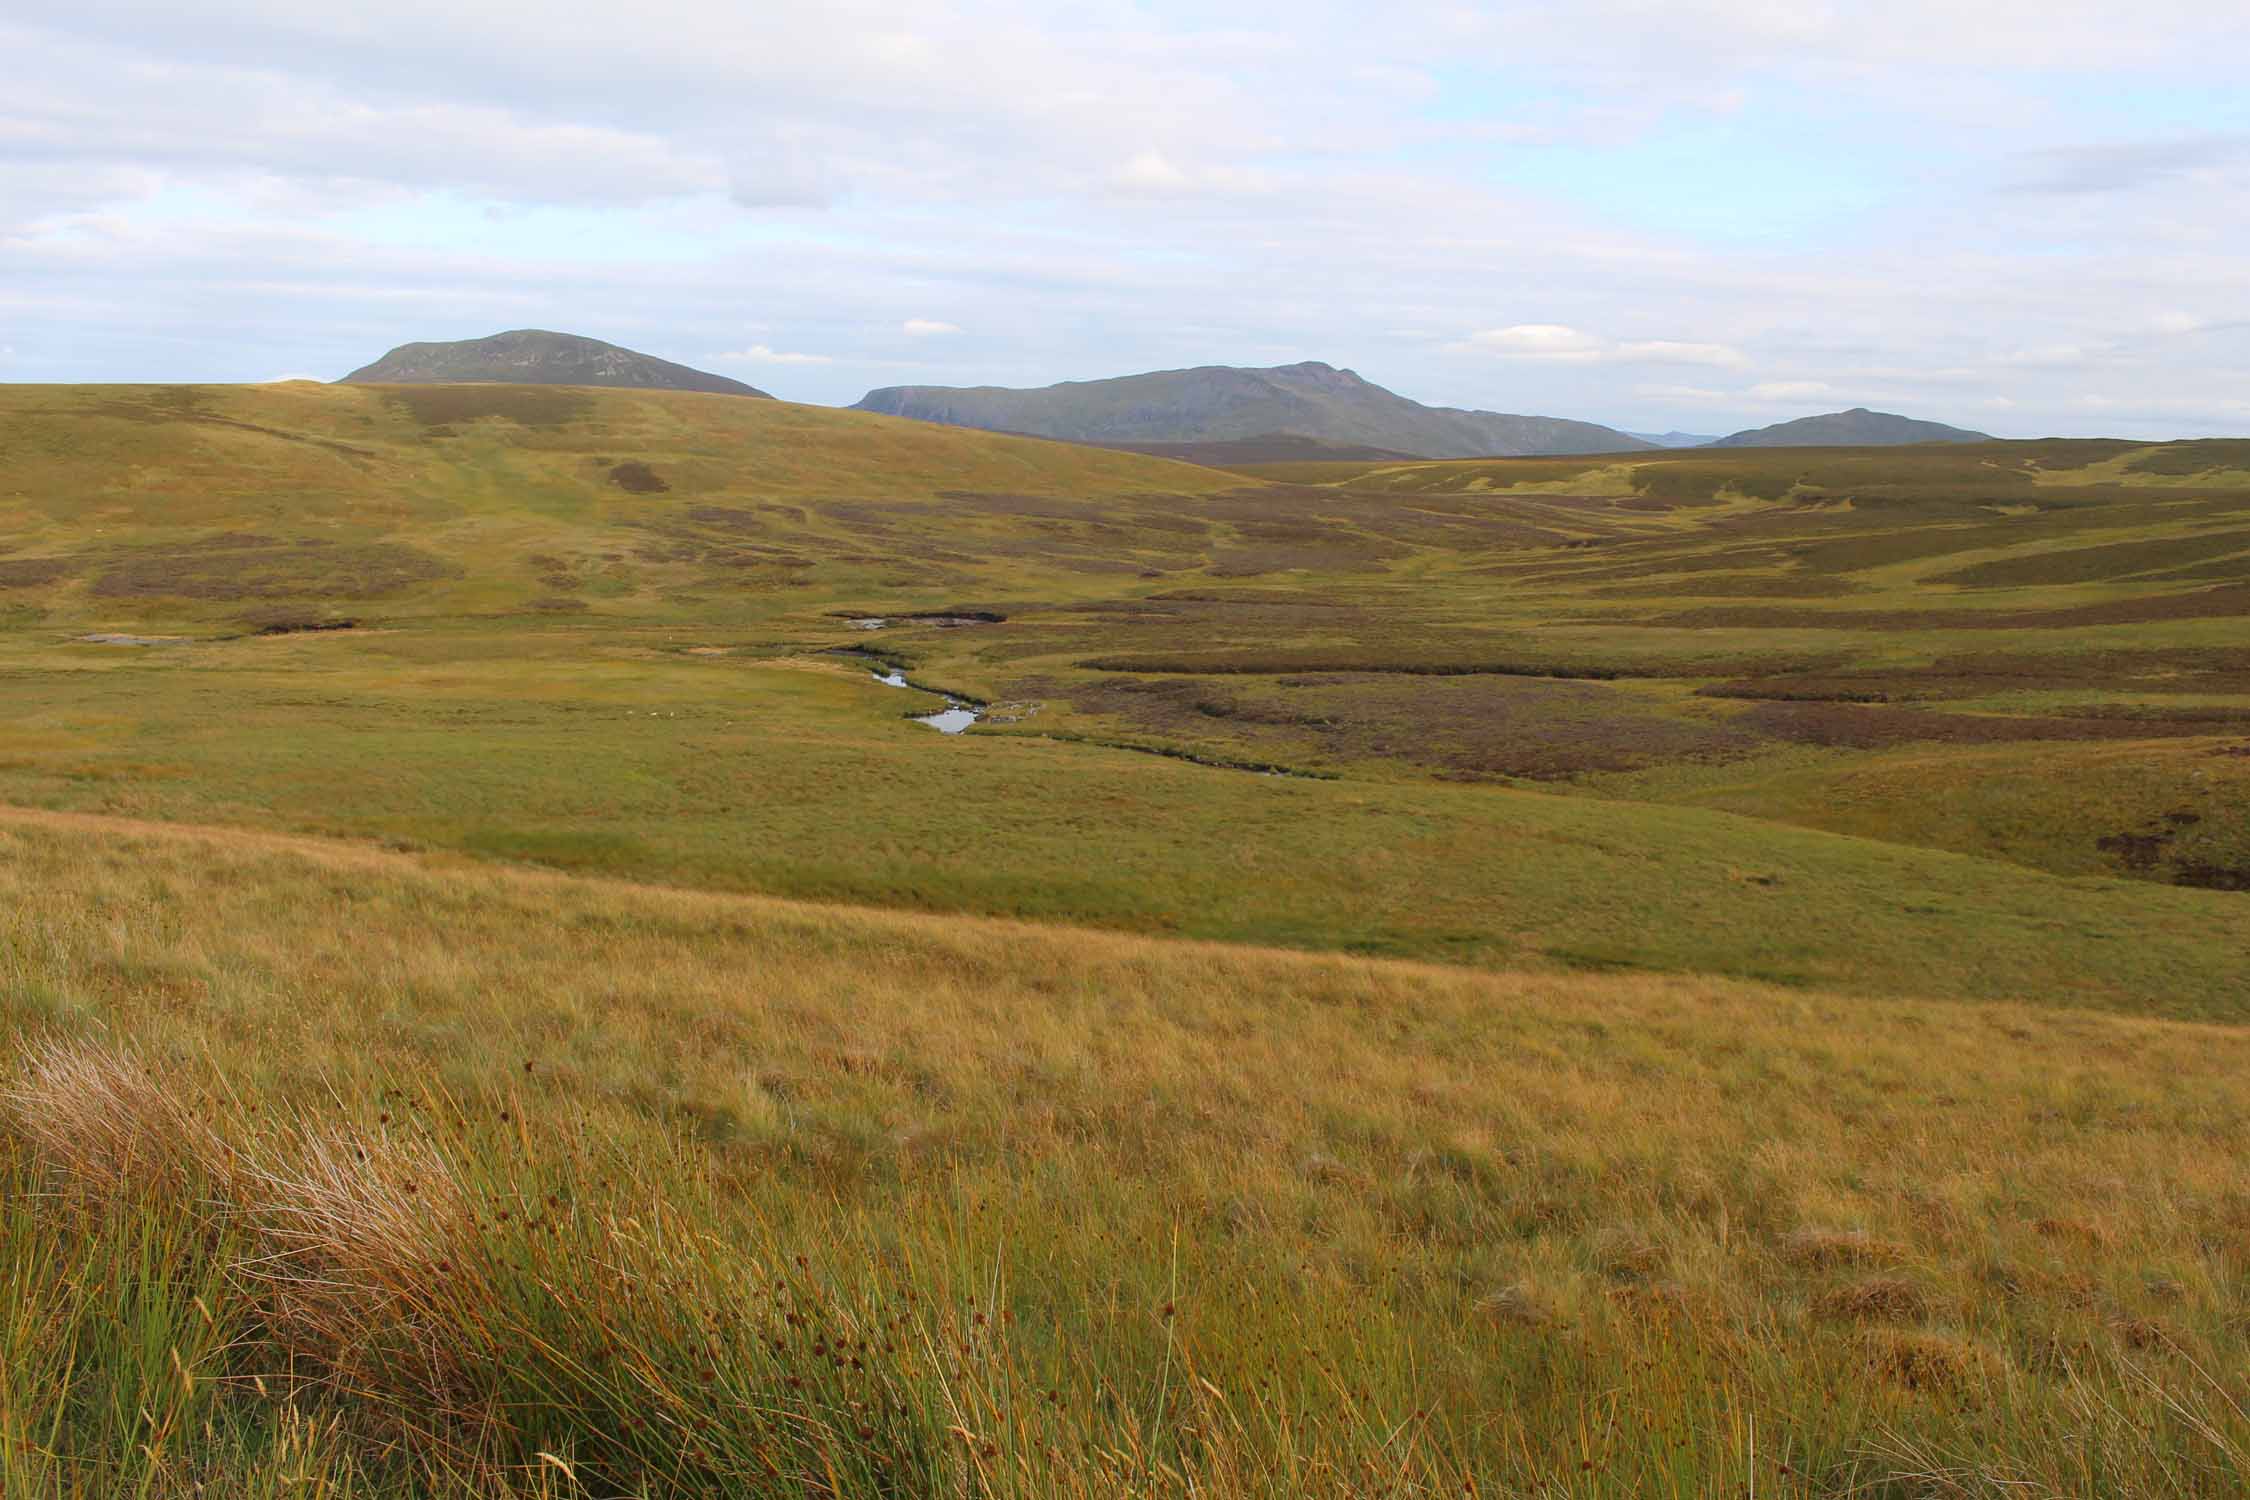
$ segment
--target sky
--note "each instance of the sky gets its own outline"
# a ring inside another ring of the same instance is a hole
[[[740,378],[787,399],[841,404],[888,384],[1041,384],[1192,365],[1330,361],[1421,401],[1711,434],[1860,404],[2017,436],[2250,434],[2250,13],[2239,0],[1595,0],[1482,5],[1430,0],[915,0],[641,0],[592,6],[573,0],[163,0],[11,0],[0,24],[0,381],[236,381],[339,376],[399,343],[536,327],[583,333]]]

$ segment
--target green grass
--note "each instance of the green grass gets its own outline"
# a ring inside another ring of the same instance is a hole
[[[1059,711],[952,740],[904,720],[934,700],[877,684],[842,660],[682,655],[626,633],[557,627],[524,636],[481,631],[286,636],[153,650],[71,647],[84,665],[19,681],[0,747],[0,802],[387,840],[687,885],[1122,927],[1137,931],[1532,966],[1602,959],[1652,970],[1760,975],[1872,993],[2007,997],[2197,1014],[2239,1014],[2250,907],[2223,894],[2054,877],[1940,851],[1814,832],[1737,814],[1390,775],[1325,781],[1262,776],[1037,736],[1077,722]],[[1218,754],[1238,740],[1233,721],[1198,714],[1216,733],[1146,737]],[[1598,699],[1570,722],[1612,723],[1619,713]]]

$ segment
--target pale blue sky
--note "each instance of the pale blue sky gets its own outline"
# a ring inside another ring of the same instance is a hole
[[[2250,433],[2250,106],[2235,77],[2250,46],[2250,9],[2202,0],[1582,1],[1578,4],[1038,4],[991,0],[773,5],[644,0],[631,7],[424,0],[308,8],[295,0],[15,0],[0,28],[12,80],[0,103],[0,380],[244,380],[342,373],[397,343],[537,325],[587,333],[742,377],[791,399],[846,403],[876,384],[1036,383],[1190,364],[1327,359],[1427,401],[1709,432],[1861,403],[2017,435]]]

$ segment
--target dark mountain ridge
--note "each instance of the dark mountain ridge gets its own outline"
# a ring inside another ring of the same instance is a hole
[[[1261,369],[1210,366],[1032,388],[904,386],[871,390],[854,408],[952,425],[1106,445],[1208,444],[1293,438],[1419,457],[1446,458],[1641,451],[1653,446],[1609,427],[1566,419],[1425,406],[1321,361]]]

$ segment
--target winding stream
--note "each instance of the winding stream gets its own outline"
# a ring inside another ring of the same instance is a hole
[[[939,694],[945,698],[946,708],[931,714],[913,716],[914,721],[946,734],[959,734],[978,721],[982,713],[981,709],[949,695]],[[915,688],[899,668],[892,667],[887,670],[870,668],[870,674],[877,682],[889,687]]]

